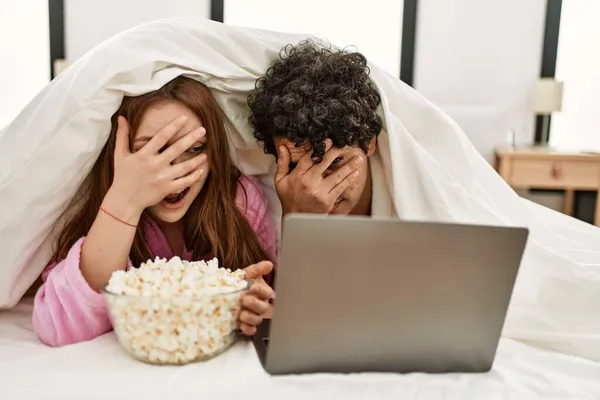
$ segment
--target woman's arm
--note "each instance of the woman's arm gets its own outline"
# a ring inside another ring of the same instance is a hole
[[[71,344],[92,339],[109,331],[111,326],[105,302],[102,295],[98,291],[101,285],[106,284],[113,271],[124,269],[130,264],[128,257],[136,229],[114,218],[100,210],[87,236],[81,239],[73,246],[64,260],[47,268],[43,275],[45,281],[35,296],[33,315],[33,327],[36,334],[41,341],[53,347]],[[102,204],[102,208],[121,220],[134,225],[139,221],[139,216],[124,205],[109,191]]]
[[[157,203],[170,193],[182,190],[199,179],[206,167],[206,154],[201,154],[183,162],[173,164],[174,160],[187,150],[205,134],[204,128],[197,128],[186,134],[162,151],[174,135],[186,126],[187,116],[178,117],[162,128],[144,145],[135,151],[131,151],[129,122],[119,115],[114,156],[114,175],[112,184],[85,239],[81,239],[70,251],[66,259],[57,264],[47,275],[47,280],[37,293],[34,303],[34,329],[43,342],[56,346],[88,340],[110,330],[110,324],[105,303],[98,289],[107,282],[114,271],[127,268],[128,257],[143,210]]]
[[[130,205],[119,196],[109,190],[81,249],[80,270],[85,280],[94,291],[99,291],[100,287],[108,282],[112,273],[117,270],[126,268],[128,258],[142,211]]]

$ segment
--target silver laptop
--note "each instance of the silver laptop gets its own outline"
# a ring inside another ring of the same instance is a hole
[[[323,372],[420,372],[435,373],[458,372],[485,372],[491,369],[517,274],[528,236],[527,228],[481,226],[437,223],[408,222],[399,220],[309,215],[290,215],[285,219],[281,254],[276,273],[275,317],[261,325],[253,340],[264,368],[269,374],[293,374]]]

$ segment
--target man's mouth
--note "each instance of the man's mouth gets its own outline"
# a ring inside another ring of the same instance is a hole
[[[163,201],[168,202],[166,203],[174,204],[182,200],[189,191],[189,187],[186,188],[180,191],[173,193],[170,194],[163,199]]]

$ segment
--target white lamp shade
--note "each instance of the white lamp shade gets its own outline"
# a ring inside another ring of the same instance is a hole
[[[561,111],[562,106],[563,88],[563,83],[550,78],[542,78],[535,84],[533,95],[533,111],[537,114],[551,114],[552,112]]]

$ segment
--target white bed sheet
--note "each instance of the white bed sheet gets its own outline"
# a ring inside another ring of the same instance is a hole
[[[300,376],[272,377],[263,372],[251,343],[240,343],[226,353],[211,361],[180,367],[163,367],[146,365],[130,358],[120,347],[112,332],[93,341],[57,349],[49,348],[39,343],[32,332],[31,323],[32,300],[25,300],[11,310],[0,312],[0,399],[96,399],[139,398],[146,400],[165,399],[297,399],[395,399],[412,400],[459,399],[463,400],[512,399],[600,399],[600,363],[539,349],[508,339],[501,340],[493,370],[485,374],[458,374],[436,375],[414,374],[362,374],[342,375],[320,374]]]

